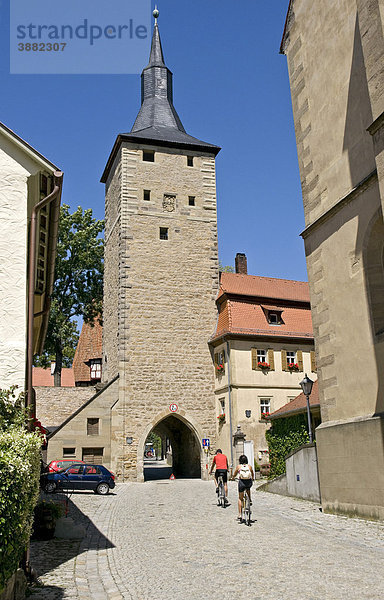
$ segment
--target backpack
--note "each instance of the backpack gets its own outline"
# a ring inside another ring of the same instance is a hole
[[[252,477],[251,471],[248,464],[242,464],[240,470],[239,475],[240,479],[251,479]]]

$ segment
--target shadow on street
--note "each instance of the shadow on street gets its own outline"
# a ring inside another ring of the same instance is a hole
[[[39,577],[55,569],[75,557],[91,549],[102,549],[113,548],[114,544],[100,532],[97,526],[68,498],[68,517],[72,518],[75,525],[82,525],[86,531],[85,537],[81,540],[61,539],[54,538],[50,540],[31,540],[30,548],[31,564]],[[49,495],[42,493],[41,500],[52,501],[65,504],[67,499],[64,493],[49,494]],[[36,587],[36,597],[38,592]]]

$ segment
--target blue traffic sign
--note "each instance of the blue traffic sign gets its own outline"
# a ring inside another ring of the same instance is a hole
[[[202,441],[202,446],[205,447],[209,447],[210,445],[210,439],[208,438],[203,438]]]

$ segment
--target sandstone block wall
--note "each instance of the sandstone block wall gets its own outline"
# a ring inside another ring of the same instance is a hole
[[[215,167],[214,156],[148,146],[155,151],[155,162],[143,162],[141,147],[125,143],[121,155],[121,179],[118,174],[120,165],[111,173],[107,194],[107,202],[113,215],[119,213],[118,272],[118,346],[120,385],[119,401],[115,408],[112,423],[112,453],[116,471],[128,478],[136,478],[137,457],[148,426],[173,403],[199,426],[207,437],[215,438],[214,373],[207,341],[214,329],[216,315],[215,300],[218,284]],[[117,238],[110,237],[110,248],[106,243],[106,258],[112,255],[116,262]],[[104,353],[109,366],[112,343],[107,340]],[[168,229],[168,240],[160,240],[160,227]],[[187,154],[194,155],[194,167],[187,167]],[[107,280],[105,301],[108,305],[111,282]],[[133,444],[126,446],[126,436],[133,436]],[[150,200],[144,200],[144,190],[150,190]],[[173,196],[170,203],[164,204],[164,195]],[[195,206],[189,206],[189,196],[195,196]],[[112,270],[106,269],[106,278],[113,277]]]
[[[44,426],[58,426],[95,394],[95,387],[35,387],[36,397],[36,406],[37,418],[41,421]]]

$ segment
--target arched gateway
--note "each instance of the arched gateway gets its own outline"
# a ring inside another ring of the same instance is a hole
[[[214,445],[216,430],[214,383],[214,369],[207,343],[215,328],[216,316],[215,300],[218,289],[218,270],[215,160],[220,148],[192,137],[185,132],[172,102],[172,73],[165,65],[158,27],[155,21],[149,64],[142,72],[142,105],[131,131],[118,136],[102,177],[106,187],[105,256],[103,330],[103,381],[109,382],[118,376],[117,393],[110,410],[111,466],[120,480],[143,480],[143,457],[145,440],[151,430],[157,430],[171,442],[175,475],[200,477],[202,460],[201,437],[209,437]]]
[[[137,481],[144,481],[144,465],[143,460],[146,440],[151,432],[156,433],[163,440],[169,441],[171,449],[171,459],[169,463],[172,472],[176,477],[199,478],[205,475],[205,458],[202,451],[201,443],[202,433],[199,426],[191,422],[191,418],[183,414],[169,413],[163,414],[154,422],[148,425],[143,434],[138,445],[137,454]]]

